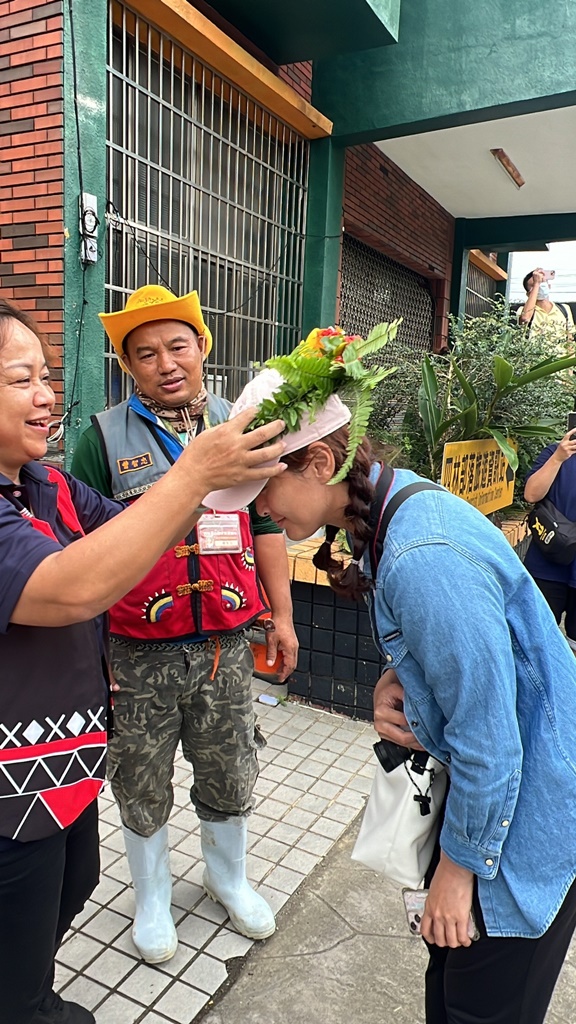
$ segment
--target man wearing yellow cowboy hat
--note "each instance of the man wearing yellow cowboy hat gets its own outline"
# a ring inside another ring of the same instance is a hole
[[[267,658],[274,663],[277,646],[283,655],[282,679],[294,669],[297,655],[284,538],[274,523],[246,509],[221,516],[205,513],[192,533],[166,552],[147,577],[110,611],[112,667],[119,688],[115,695],[115,734],[109,752],[111,786],[120,809],[127,854],[135,892],[134,942],[147,962],[159,963],[173,956],[178,940],[170,912],[171,888],[167,822],[173,803],[172,774],[178,742],[195,775],[190,794],[200,819],[205,891],[224,906],[236,930],[254,939],[267,938],[275,929],[274,915],[265,900],[252,889],[246,878],[247,816],[258,771],[251,683],[253,660],[243,632],[264,609],[259,576],[268,596],[275,625]],[[80,439],[72,468],[73,474],[112,497],[132,502],[165,473],[194,435],[227,419],[231,404],[205,390],[202,365],[213,344],[196,291],[179,298],[162,286],[148,285],[131,294],[123,311],[99,315],[123,369],[135,379],[135,393],[126,401],[95,416]]]

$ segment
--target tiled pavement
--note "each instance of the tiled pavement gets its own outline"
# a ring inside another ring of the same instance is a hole
[[[198,821],[189,801],[189,769],[180,755],[175,768],[175,804],[170,820],[171,865],[174,880],[173,915],[178,929],[179,947],[172,961],[152,967],[142,962],[130,938],[133,899],[117,808],[108,789],[101,799],[102,880],[58,953],[57,985],[65,998],[74,999],[94,1011],[98,1024],[190,1024],[228,977],[227,960],[244,955],[253,943],[228,927],[225,911],[205,896],[201,886],[202,867]],[[280,909],[340,836],[359,811],[370,788],[373,769],[372,743],[376,740],[371,726],[293,703],[270,707],[257,703],[257,713],[269,745],[259,753],[261,772],[256,787],[257,805],[249,820],[248,876],[276,911]],[[255,698],[265,687],[254,681]],[[273,687],[268,692],[283,693],[283,688]]]

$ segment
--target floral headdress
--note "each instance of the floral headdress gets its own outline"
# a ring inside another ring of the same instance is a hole
[[[365,435],[373,405],[372,391],[384,378],[396,371],[395,367],[364,366],[363,360],[381,349],[395,338],[401,319],[375,326],[366,339],[359,336],[346,335],[340,327],[316,328],[289,354],[276,356],[266,361],[265,366],[278,371],[285,381],[272,397],[264,399],[250,430],[279,418],[284,419],[287,432],[298,432],[303,415],[307,413],[311,423],[330,395],[336,392],[351,411],[346,459],[342,467],[330,482],[337,483],[345,478],[351,466],[357,449]]]

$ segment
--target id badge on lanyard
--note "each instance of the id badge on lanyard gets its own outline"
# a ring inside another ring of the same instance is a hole
[[[199,553],[203,555],[237,553],[243,551],[239,513],[224,514],[212,513],[204,513],[198,521],[196,527],[199,549]]]

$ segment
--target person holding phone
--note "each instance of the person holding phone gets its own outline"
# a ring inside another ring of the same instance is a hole
[[[525,500],[533,504],[547,497],[568,520],[576,521],[576,459],[572,459],[576,452],[576,413],[570,413],[568,419],[568,431],[559,442],[548,445],[538,456],[527,477],[524,492]],[[559,625],[565,614],[564,627],[567,638],[576,653],[576,560],[566,566],[550,560],[536,544],[530,543],[524,563],[550,606]]]
[[[419,744],[444,765],[451,776],[437,858],[426,881],[429,892],[419,923],[431,957],[426,976],[426,1023],[436,1024],[542,1024],[576,924],[576,662],[542,594],[501,532],[476,509],[438,486],[407,495],[391,519],[372,580],[369,554],[374,551],[383,509],[404,487],[421,481],[412,471],[394,470],[390,484],[361,427],[334,392],[341,374],[356,413],[365,384],[354,350],[341,354],[355,339],[334,339],[316,330],[292,355],[280,357],[250,383],[231,411],[234,416],[247,404],[257,404],[260,419],[306,404],[308,414],[293,418],[283,457],[287,473],[267,483],[207,495],[206,505],[225,510],[255,498],[259,514],[268,514],[297,542],[326,527],[326,539],[314,559],[338,594],[368,601],[374,640],[388,668],[374,690],[375,728],[381,738],[410,748]],[[353,555],[347,566],[330,552],[338,530],[347,530]],[[471,908],[481,936],[473,942],[469,933]]]
[[[556,303],[551,300],[550,293],[556,271],[547,271],[541,268],[536,268],[524,277],[523,284],[527,297],[526,301],[516,312],[520,324],[529,326],[529,334],[540,333],[546,335],[554,345],[559,357],[574,354],[574,322],[570,306],[565,303]]]

